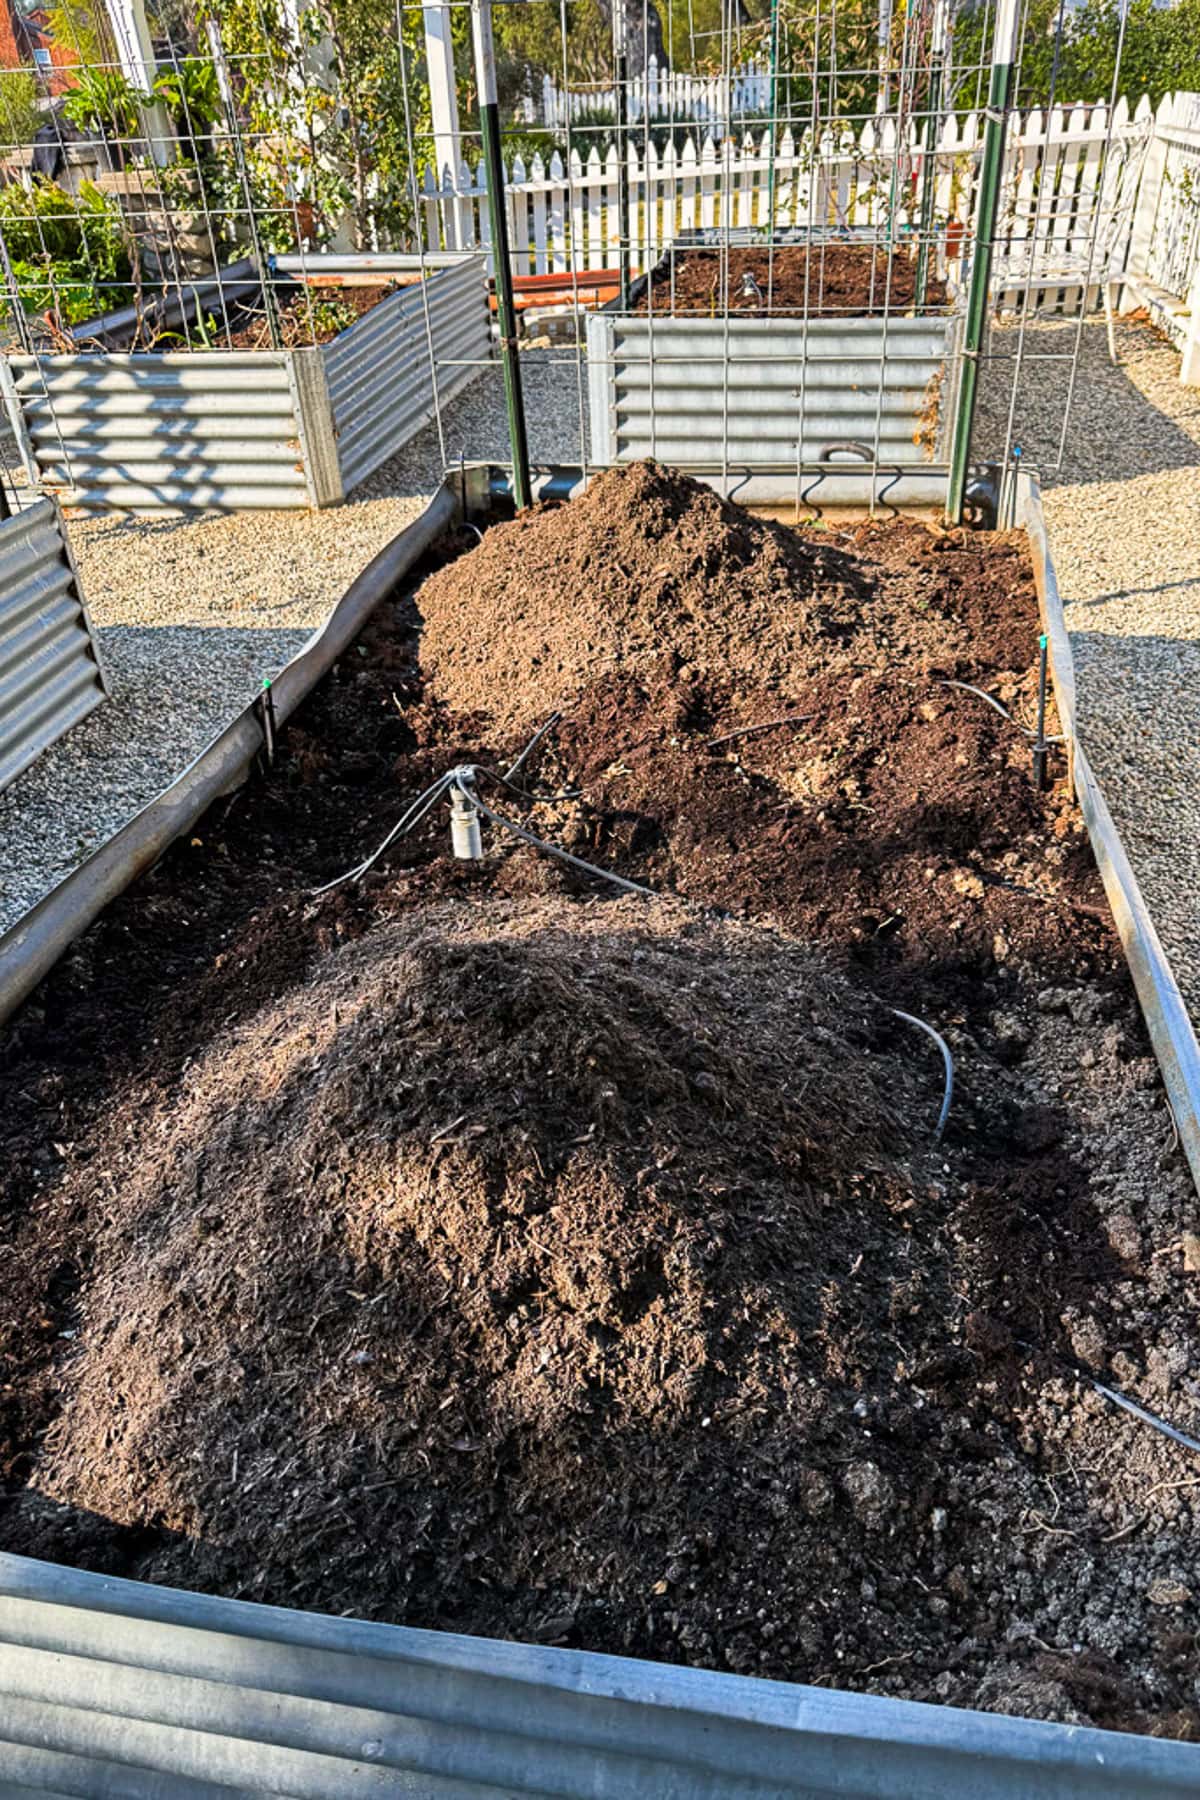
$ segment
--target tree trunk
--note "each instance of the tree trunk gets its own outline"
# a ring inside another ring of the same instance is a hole
[[[669,63],[661,19],[653,0],[596,0],[604,20],[611,28],[615,6],[622,6],[624,16],[630,77],[638,74],[646,67],[649,56],[654,55],[660,70],[668,68]]]

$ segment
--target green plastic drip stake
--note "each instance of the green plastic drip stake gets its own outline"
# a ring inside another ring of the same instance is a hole
[[[516,320],[506,202],[490,0],[470,0],[484,162],[486,176],[507,419],[513,468],[513,490],[516,507],[522,511],[531,504],[532,494]]]
[[[1018,0],[998,0],[993,45],[993,54],[966,313],[958,403],[952,447],[947,499],[947,520],[953,524],[961,521],[969,463],[978,387],[979,363],[985,328],[1008,116],[1012,98],[1018,24]]]

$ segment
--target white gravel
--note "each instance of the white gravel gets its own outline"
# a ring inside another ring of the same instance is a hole
[[[1118,325],[1119,367],[1110,365],[1102,325],[1085,326],[1079,379],[1063,468],[1044,473],[1047,523],[1076,663],[1080,730],[1193,1019],[1200,1021],[1200,390],[1179,384],[1179,354],[1146,325],[1125,320]],[[1055,460],[1068,364],[1039,361],[1027,365],[1018,394],[1019,441],[1029,460]],[[1069,351],[1074,327],[1047,325],[1030,334],[1035,353]],[[996,448],[999,379],[993,379],[989,415]]]
[[[247,512],[231,514],[71,517],[69,533],[114,695],[0,794],[0,931],[4,930],[172,780],[305,642],[370,558],[422,510],[449,462],[507,457],[506,419],[499,369],[490,369],[444,410],[444,454],[433,424],[358,489],[349,503],[323,512]],[[536,461],[577,461],[580,453],[576,378],[569,351],[532,351],[523,358],[531,452]]]

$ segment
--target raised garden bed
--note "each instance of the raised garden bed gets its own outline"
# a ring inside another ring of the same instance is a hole
[[[905,252],[888,256],[868,245],[782,243],[771,249],[736,231],[723,251],[709,233],[681,238],[650,275],[632,285],[628,310],[617,301],[587,319],[592,459],[603,466],[652,456],[703,473],[719,472],[738,497],[765,500],[795,497],[799,472],[824,505],[881,493],[916,505],[941,499],[944,482],[931,468],[947,462],[954,409],[961,316],[940,279],[931,282],[925,304],[915,310],[915,265]]]
[[[108,685],[60,513],[54,502],[46,500],[0,523],[0,790],[7,786],[45,750],[104,701]]]
[[[193,348],[167,350],[106,350],[9,358],[9,407],[31,476],[71,506],[145,508],[325,507],[344,498],[424,425],[435,410],[430,338],[443,402],[479,374],[490,353],[490,328],[483,258],[460,258],[417,284],[387,291],[417,268],[416,258],[371,258],[371,271],[324,301],[299,288],[284,301],[287,349],[269,350],[259,284],[253,274],[235,290],[232,348],[196,348],[206,332],[217,343],[216,323],[202,330],[165,317],[152,328],[190,338]],[[220,331],[230,336],[212,286],[197,282],[194,301],[201,320],[221,316]],[[77,338],[120,342],[121,324],[111,319],[78,329]],[[317,259],[279,259],[282,274],[313,279]],[[352,325],[337,327],[351,308],[360,314]]]
[[[899,523],[803,536],[754,521],[679,478],[641,467],[602,476],[583,499],[454,543],[416,598],[388,605],[289,727],[262,786],[221,803],[73,949],[9,1030],[0,1077],[6,1291],[22,1299],[4,1318],[2,1547],[139,1577],[289,1604],[1187,1736],[1196,1729],[1186,1608],[1193,1511],[1184,1452],[1094,1394],[1088,1371],[1193,1428],[1187,1185],[1101,888],[1060,766],[1046,795],[1030,785],[1028,738],[958,680],[1030,716],[1039,627],[1025,543]],[[482,864],[454,864],[439,806],[361,882],[315,891],[378,844],[407,800],[463,760],[502,770],[554,708],[564,715],[523,772],[542,805],[479,781],[492,805],[576,854],[697,905],[619,897],[490,830]],[[958,1067],[943,1142],[930,1143],[943,1088],[937,1049],[890,1007],[924,1018],[947,1036]]]
[[[887,253],[872,246],[831,242],[811,247],[791,244],[672,249],[649,276],[635,283],[630,295],[632,311],[662,315],[718,317],[730,311],[754,317],[876,317],[915,312],[922,317],[944,314],[949,303],[946,282],[936,278],[930,281],[919,308],[916,304],[916,261],[906,252]]]

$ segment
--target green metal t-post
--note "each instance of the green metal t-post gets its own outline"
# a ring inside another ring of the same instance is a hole
[[[779,0],[771,0],[770,27],[769,104],[770,143],[769,147],[767,225],[769,249],[773,247],[776,200],[776,139],[778,126],[777,117],[777,95],[780,27]]]
[[[517,509],[525,509],[533,502],[522,386],[507,215],[490,0],[470,0],[483,151],[487,185],[503,375],[513,473],[513,492]]]
[[[961,521],[969,462],[978,386],[979,364],[987,315],[993,248],[1003,168],[1008,115],[1012,100],[1018,26],[1018,0],[999,0],[994,31],[992,64],[965,324],[957,413],[955,419],[946,512],[950,523]]]
[[[615,134],[618,154],[617,217],[619,278],[619,302],[621,310],[628,309],[631,281],[631,222],[628,166],[629,150],[628,67],[626,0],[615,0],[612,10],[612,31],[614,56]],[[567,102],[569,108],[572,101],[568,93]]]

